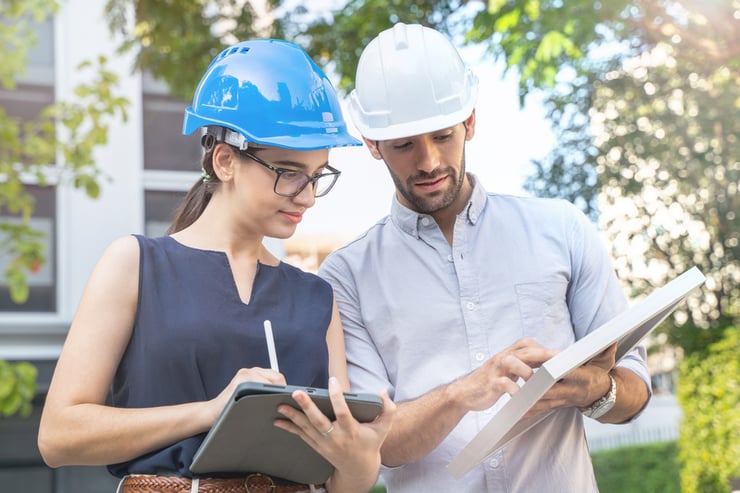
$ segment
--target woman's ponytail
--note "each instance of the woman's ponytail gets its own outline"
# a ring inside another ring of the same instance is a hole
[[[192,224],[198,219],[205,209],[211,198],[214,190],[220,183],[218,178],[213,171],[213,150],[215,146],[210,146],[203,158],[202,165],[202,174],[200,179],[192,186],[175,213],[172,222],[166,232],[166,235],[170,235],[184,229]]]

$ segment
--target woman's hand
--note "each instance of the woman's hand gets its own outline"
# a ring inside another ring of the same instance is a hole
[[[248,381],[282,385],[286,384],[285,376],[275,370],[259,367],[254,367],[250,368],[243,368],[238,371],[229,383],[221,392],[218,396],[208,402],[208,406],[209,412],[212,416],[211,425],[213,425],[221,413],[239,384]]]
[[[389,430],[396,407],[384,390],[381,394],[383,405],[382,413],[373,421],[368,423],[360,423],[353,417],[345,400],[341,387],[336,378],[332,377],[329,381],[329,394],[336,419],[332,422],[322,413],[305,392],[297,391],[293,393],[293,398],[301,408],[303,412],[287,405],[281,405],[277,410],[288,419],[275,421],[275,426],[297,435],[332,464],[336,468],[328,483],[331,493],[369,491],[377,481],[380,465],[380,448]]]

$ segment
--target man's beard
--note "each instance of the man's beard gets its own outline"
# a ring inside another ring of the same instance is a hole
[[[396,188],[399,192],[415,211],[424,214],[432,214],[448,207],[455,202],[462,188],[465,176],[465,161],[464,154],[461,160],[459,173],[455,175],[453,167],[440,167],[436,169],[431,173],[421,172],[414,176],[408,178],[405,186],[401,181],[399,177],[388,167],[391,176]],[[412,191],[415,183],[438,179],[443,176],[447,176],[450,182],[444,190],[435,193],[431,195],[423,196],[418,195]]]

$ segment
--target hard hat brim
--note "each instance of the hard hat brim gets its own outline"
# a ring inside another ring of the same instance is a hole
[[[297,133],[293,125],[291,135],[280,135],[260,136],[236,126],[229,122],[206,119],[199,116],[194,112],[192,107],[188,107],[185,111],[185,117],[183,123],[183,134],[188,135],[205,126],[221,126],[230,129],[243,135],[249,143],[285,148],[295,150],[313,150],[337,147],[360,146],[362,142],[348,134],[345,130],[339,129],[335,126],[327,126],[325,132],[321,132],[322,126],[317,124],[317,128],[308,128],[306,133]]]

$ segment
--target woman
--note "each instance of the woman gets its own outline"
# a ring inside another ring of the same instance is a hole
[[[302,411],[284,405],[278,409],[286,418],[275,425],[298,435],[336,467],[325,488],[332,493],[369,490],[376,482],[380,461],[379,451],[396,407],[383,393],[383,412],[373,423],[359,424],[350,414],[341,392],[349,390],[341,324],[331,288],[316,276],[282,263],[261,245],[264,237],[287,238],[293,234],[304,212],[332,187],[340,173],[328,165],[328,148],[360,144],[348,134],[337,99],[329,80],[298,46],[279,40],[254,40],[233,45],[214,59],[197,88],[192,106],[185,111],[183,132],[189,134],[204,127],[202,177],[188,193],[166,237],[127,236],[110,244],[92,273],[71,326],[50,386],[40,424],[39,449],[49,466],[107,464],[113,474],[124,478],[121,485],[125,493],[152,491],[226,491],[236,484],[256,492],[265,486],[276,492],[317,491],[315,485],[299,485],[276,478],[251,475],[247,478],[197,478],[189,469],[193,455],[240,382],[249,381],[329,388],[336,418],[332,423],[302,391],[293,395]],[[281,372],[269,368],[264,322],[271,320]],[[252,484],[255,477],[267,484]]]

